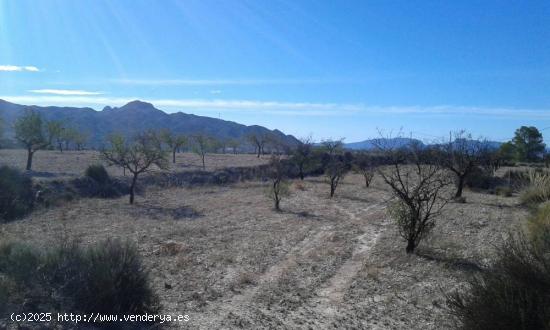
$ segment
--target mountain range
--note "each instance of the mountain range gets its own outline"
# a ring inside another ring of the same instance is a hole
[[[14,104],[0,99],[0,118],[4,120],[6,131],[6,137],[10,138],[14,137],[13,123],[28,110],[37,111],[47,120],[60,120],[81,132],[86,132],[89,136],[88,147],[100,147],[108,134],[116,132],[129,137],[149,129],[168,129],[176,133],[189,135],[196,134],[204,134],[220,139],[232,139],[243,140],[249,135],[270,135],[275,137],[285,144],[292,146],[300,143],[294,136],[285,134],[278,130],[270,130],[264,127],[256,125],[248,126],[230,121],[179,112],[169,114],[156,108],[152,104],[136,100],[128,103],[121,107],[112,107],[108,106],[99,111],[86,107],[63,107],[49,106],[45,107]]]
[[[422,147],[433,146],[438,144],[425,144],[421,141],[413,138],[407,138],[397,137],[395,138],[390,138],[372,139],[361,141],[362,142],[345,143],[344,146],[346,149],[357,150],[373,150],[377,149],[377,145],[380,144],[384,147],[396,148],[396,149],[408,146],[414,143]],[[490,149],[499,149],[503,142],[492,141],[483,141],[483,144]],[[475,140],[471,141],[472,145],[477,142]]]

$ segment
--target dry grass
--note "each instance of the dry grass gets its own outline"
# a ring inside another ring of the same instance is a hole
[[[435,258],[407,256],[394,224],[388,218],[384,208],[391,195],[377,176],[369,189],[365,189],[362,175],[349,175],[339,187],[334,199],[329,199],[329,186],[322,179],[312,178],[293,183],[293,194],[281,203],[282,212],[273,211],[271,202],[264,193],[266,183],[252,182],[220,187],[149,189],[145,198],[138,197],[135,206],[128,205],[126,198],[110,200],[81,199],[53,209],[36,211],[22,220],[0,226],[0,238],[34,241],[45,246],[57,240],[75,238],[87,244],[111,237],[122,237],[135,242],[153,278],[153,287],[160,295],[163,313],[189,314],[192,321],[184,326],[202,329],[229,328],[380,328],[442,329],[449,326],[441,292],[455,289],[468,271],[440,259],[450,256],[466,260],[484,260],[489,257],[492,245],[501,240],[503,234],[525,215],[516,198],[466,192],[468,204],[449,203],[430,240],[420,245],[427,251],[437,251]],[[57,152],[45,152],[41,155],[55,158],[53,173],[79,174],[86,166],[56,159]],[[219,155],[219,165],[242,166],[264,161],[251,156]],[[46,169],[39,151],[37,155],[37,170]],[[92,160],[94,154],[87,152],[81,156]]]
[[[98,151],[66,151],[62,153],[58,151],[40,150],[34,155],[33,162],[34,177],[44,179],[53,178],[57,179],[71,177],[82,176],[89,165],[103,163]],[[227,167],[246,167],[267,164],[269,160],[268,154],[259,159],[254,155],[245,154],[241,155],[227,154],[207,154],[206,159],[206,170],[211,171]],[[192,153],[176,153],[176,164],[170,163],[170,171],[187,171],[202,170],[202,164],[199,156]],[[24,170],[26,163],[26,150],[14,150],[0,149],[0,165],[9,165]],[[107,167],[108,171],[111,176],[122,176],[123,172],[120,168],[114,167]]]
[[[521,197],[522,203],[530,205],[534,205],[550,200],[550,173],[546,171],[542,171],[528,170],[525,175],[528,179],[529,184],[522,193]]]

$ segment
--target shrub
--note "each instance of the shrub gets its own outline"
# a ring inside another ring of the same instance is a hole
[[[72,183],[78,192],[80,196],[87,197],[116,198],[129,193],[129,187],[121,182],[110,177],[103,165],[89,165],[85,172],[85,177],[73,180]]]
[[[108,183],[112,180],[111,179],[109,175],[104,166],[100,164],[95,164],[97,165],[89,165],[85,171],[85,176],[92,179],[98,183],[100,184],[104,184]]]
[[[503,179],[499,177],[493,176],[492,171],[489,171],[480,167],[476,167],[468,176],[465,181],[465,185],[469,188],[475,190],[492,190],[499,186],[504,184]]]
[[[464,292],[454,292],[446,298],[451,313],[458,318],[460,329],[548,329],[550,324],[550,259],[547,253],[520,235],[506,242],[498,253],[496,262],[487,269],[476,276],[472,276],[468,282],[469,289]]]
[[[0,166],[0,222],[15,219],[21,217],[27,213],[32,209],[34,202],[34,194],[31,179],[23,174],[19,170],[6,166]]]
[[[520,197],[521,202],[527,205],[535,205],[550,200],[550,174],[546,172],[531,170],[526,173],[528,179],[529,185],[523,192]]]
[[[21,243],[5,243],[0,248],[0,297],[4,296],[5,301],[0,301],[0,305],[9,306],[13,312],[50,312],[54,311],[80,313],[140,314],[158,312],[157,298],[149,285],[148,273],[143,268],[135,246],[115,240],[107,240],[91,247],[85,248],[75,243],[67,243],[45,250]]]
[[[550,250],[550,202],[546,202],[540,206],[532,216],[528,219],[527,226],[528,232],[528,236],[530,240],[537,248],[542,249]]]

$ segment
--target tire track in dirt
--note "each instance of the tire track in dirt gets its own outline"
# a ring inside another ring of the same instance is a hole
[[[286,253],[284,258],[279,262],[273,265],[257,279],[257,284],[244,290],[244,291],[231,297],[232,299],[220,301],[213,309],[209,311],[211,315],[216,315],[208,322],[214,325],[218,325],[231,313],[240,314],[250,306],[253,302],[254,297],[267,285],[274,282],[283,275],[286,270],[294,266],[297,259],[310,253],[317,248],[318,244],[328,239],[332,232],[333,225],[326,225],[312,231],[302,240],[298,243]]]
[[[347,215],[350,221],[365,224],[364,233],[356,237],[357,242],[351,256],[321,288],[317,291],[315,296],[287,317],[287,321],[292,322],[292,320],[304,318],[305,315],[310,320],[319,320],[324,319],[328,321],[336,316],[339,305],[343,300],[345,294],[354,279],[368,261],[370,252],[375,245],[388,222],[386,216],[381,223],[374,223],[368,219],[386,208],[385,203],[376,203],[360,210],[360,216],[338,205],[334,205],[340,212]],[[290,329],[297,325],[291,323]]]
[[[364,233],[356,237],[356,243],[352,255],[316,293],[315,297],[304,303],[298,310],[289,314],[286,320],[292,320],[294,314],[298,317],[307,311],[307,315],[313,315],[317,317],[334,315],[337,310],[337,306],[342,300],[353,279],[362,268],[368,258],[368,254],[378,239],[382,230],[381,225],[364,221],[385,208],[384,203],[377,203],[358,210],[359,216],[336,204],[329,205],[346,216],[347,220],[364,226]],[[231,314],[239,315],[253,306],[255,296],[268,285],[274,283],[281,278],[286,270],[295,266],[298,259],[311,253],[329,239],[334,232],[335,225],[324,225],[318,228],[310,230],[305,238],[293,246],[280,261],[271,266],[257,278],[256,285],[244,289],[240,294],[233,295],[230,299],[220,300],[205,311],[209,318],[208,322],[210,326],[219,326]],[[311,203],[318,203],[320,198],[306,194],[305,201]]]
[[[376,244],[382,231],[383,224],[374,224],[367,220],[361,221],[367,223],[364,229],[364,233],[356,237],[357,242],[351,256],[328,281],[326,286],[322,287],[317,293],[317,297],[316,305],[328,305],[323,312],[335,313],[334,306],[342,301],[346,291],[355,277],[363,267],[369,256],[370,251]],[[374,215],[386,207],[377,203],[362,210],[362,217],[368,218]],[[341,207],[337,206],[338,209],[349,215],[350,220],[354,221],[358,220],[356,214]],[[368,212],[373,208],[375,212]]]

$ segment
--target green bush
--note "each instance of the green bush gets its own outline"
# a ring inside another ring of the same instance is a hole
[[[94,164],[96,165],[89,165],[85,171],[85,176],[92,179],[98,183],[101,184],[105,184],[110,183],[111,179],[108,173],[103,165],[99,164]]]
[[[12,312],[57,312],[123,314],[135,314],[154,313],[158,311],[158,299],[150,287],[148,274],[144,269],[135,245],[114,240],[108,240],[86,248],[74,243],[67,243],[47,249],[39,249],[25,243],[6,243],[0,246],[0,300],[0,305],[8,306]]]
[[[6,166],[0,166],[0,222],[11,220],[21,217],[28,213],[33,208],[34,198],[33,188],[31,179],[23,174],[19,170]]]
[[[511,329],[550,329],[550,258],[546,250],[539,248],[524,236],[520,236],[511,239],[499,250],[496,262],[487,269],[469,279],[468,288],[465,292],[457,291],[447,297],[447,302],[451,312],[458,320],[460,329],[477,330],[497,329],[502,330]]]

